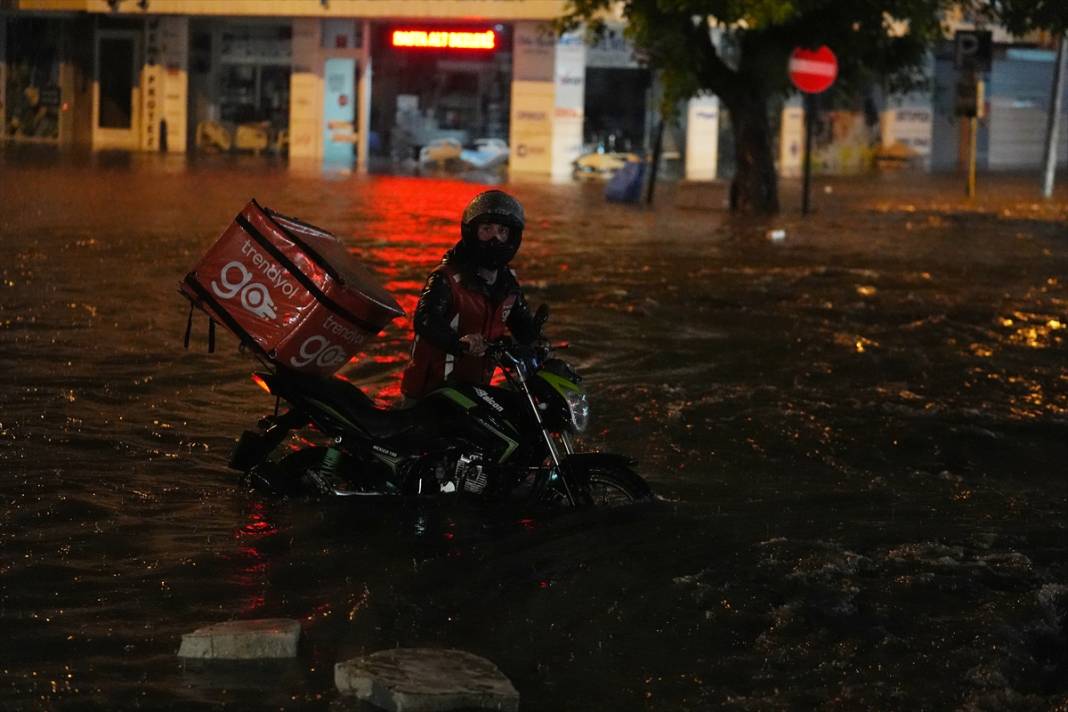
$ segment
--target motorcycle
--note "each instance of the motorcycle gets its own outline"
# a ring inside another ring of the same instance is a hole
[[[586,429],[589,416],[588,396],[577,373],[543,339],[528,347],[507,339],[491,343],[486,352],[504,373],[507,386],[445,385],[409,407],[380,408],[359,388],[346,380],[312,377],[276,367],[273,372],[255,372],[253,380],[276,399],[275,413],[260,420],[258,431],[245,431],[231,456],[230,467],[244,473],[251,485],[288,495],[308,493],[346,497],[393,496],[435,496],[462,493],[488,500],[519,497],[536,505],[578,507],[612,505],[653,499],[650,487],[633,469],[635,461],[619,454],[577,451],[574,437]],[[311,426],[327,442],[307,445],[274,460],[272,455],[292,433]],[[544,304],[534,316],[540,330],[549,316]],[[282,400],[290,406],[283,414],[278,411]]]

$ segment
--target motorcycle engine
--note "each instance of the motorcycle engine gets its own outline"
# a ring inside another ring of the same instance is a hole
[[[482,463],[482,455],[462,455],[458,458],[455,472],[456,480],[460,485],[461,489],[476,494],[483,492],[488,484],[488,479]]]

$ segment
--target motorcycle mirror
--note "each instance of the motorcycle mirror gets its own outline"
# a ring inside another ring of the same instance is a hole
[[[540,331],[542,327],[547,321],[549,317],[549,305],[543,302],[537,309],[533,318],[538,330]]]

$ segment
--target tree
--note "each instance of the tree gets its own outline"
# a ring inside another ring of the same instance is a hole
[[[1045,30],[1059,37],[1068,32],[1068,3],[1063,0],[991,0],[987,2],[973,0],[991,21],[1002,23],[1007,30],[1016,35],[1022,35],[1034,30]]]
[[[620,5],[627,24],[625,32],[644,62],[660,74],[664,88],[664,107],[668,112],[680,101],[702,93],[715,93],[729,111],[733,128],[737,166],[731,189],[731,210],[765,215],[779,211],[778,188],[768,116],[770,99],[790,91],[787,69],[789,54],[797,46],[813,48],[828,44],[839,58],[839,82],[846,90],[879,81],[892,90],[906,90],[922,80],[927,48],[943,35],[939,20],[951,0],[569,0],[565,15],[557,24],[558,31],[572,30],[584,24],[593,35],[604,30],[604,16]],[[712,28],[722,29],[724,41],[718,48],[712,38]],[[1065,0],[1043,0],[1057,6]]]

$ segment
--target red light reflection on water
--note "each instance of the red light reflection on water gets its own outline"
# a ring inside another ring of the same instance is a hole
[[[456,244],[460,236],[459,223],[463,210],[471,199],[490,186],[455,180],[382,176],[369,183],[360,183],[361,218],[352,240],[360,259],[367,263],[404,310],[406,316],[396,320],[379,335],[365,344],[365,350],[352,358],[352,365],[373,364],[391,368],[389,381],[377,386],[361,383],[357,384],[380,406],[388,406],[400,399],[400,378],[407,361],[413,336],[412,317],[427,276],[439,264],[445,252]]]
[[[270,561],[256,545],[257,541],[277,533],[278,527],[267,519],[264,503],[254,502],[250,507],[245,523],[234,531],[234,539],[244,543],[237,547],[233,560],[238,565],[231,580],[247,594],[240,597],[238,607],[242,615],[251,614],[265,607],[266,599],[262,592],[265,587],[270,568]]]

